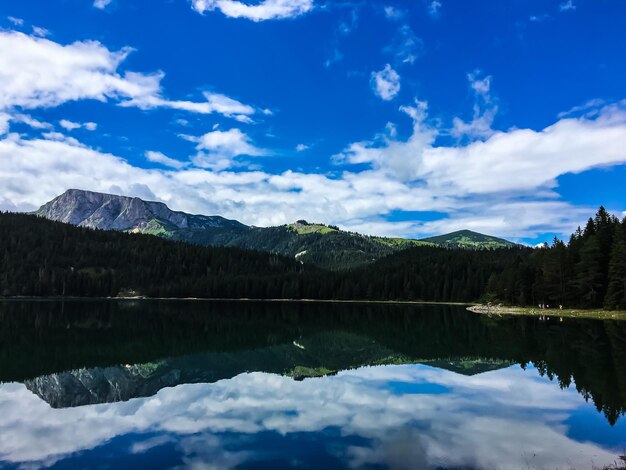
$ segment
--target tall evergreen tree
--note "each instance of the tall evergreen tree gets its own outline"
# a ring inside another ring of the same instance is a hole
[[[608,281],[608,286],[605,301],[605,307],[611,309],[626,309],[626,217],[623,222],[617,225],[614,236],[614,241],[609,264]]]
[[[576,266],[576,279],[575,279],[579,301],[581,306],[589,308],[597,307],[601,305],[603,299],[602,295],[603,281],[603,272],[600,260],[601,256],[600,246],[596,237],[593,235],[585,241],[580,253],[580,260]]]

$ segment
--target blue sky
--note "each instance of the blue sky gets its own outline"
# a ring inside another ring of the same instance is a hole
[[[532,243],[570,232],[602,204],[621,217],[626,207],[626,2],[605,0],[527,1],[436,1],[201,0],[28,0],[0,3],[0,210],[31,210],[72,186],[161,200],[174,209],[227,216],[254,225],[274,225],[304,218],[363,232],[387,235],[422,236],[467,228]]]

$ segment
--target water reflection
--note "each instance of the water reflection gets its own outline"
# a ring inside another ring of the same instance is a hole
[[[114,302],[52,303],[0,303],[0,375],[5,384],[0,388],[0,462],[7,466],[25,463],[57,467],[114,466],[170,467],[209,463],[220,468],[238,466],[279,466],[338,467],[389,466],[400,468],[588,468],[613,463],[626,445],[626,426],[618,417],[624,411],[625,328],[621,323],[584,321],[540,322],[531,318],[489,319],[451,307],[410,307],[147,302],[134,305]],[[600,415],[586,399],[593,399]]]

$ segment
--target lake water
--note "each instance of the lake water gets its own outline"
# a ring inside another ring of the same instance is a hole
[[[626,322],[521,317],[491,318],[465,311],[464,307],[180,301],[0,301],[0,467],[103,468],[239,467],[244,468],[545,468],[584,469],[614,464],[626,447]]]

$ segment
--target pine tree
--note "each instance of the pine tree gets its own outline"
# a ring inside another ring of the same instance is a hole
[[[611,309],[626,309],[626,218],[622,223],[616,226],[614,241],[609,264],[608,283],[607,293],[605,299],[605,307]]]
[[[576,266],[576,283],[579,302],[583,307],[590,308],[598,307],[603,299],[601,296],[603,275],[602,268],[600,261],[601,253],[598,241],[595,236],[590,236],[585,242],[580,254],[580,260]]]

